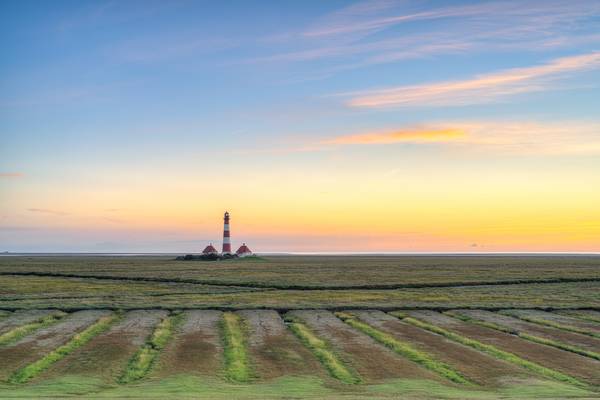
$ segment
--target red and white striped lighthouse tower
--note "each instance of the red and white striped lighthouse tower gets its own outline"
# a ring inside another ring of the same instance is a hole
[[[224,215],[224,224],[223,241],[222,254],[231,254],[230,228],[229,225],[229,213],[226,211]]]

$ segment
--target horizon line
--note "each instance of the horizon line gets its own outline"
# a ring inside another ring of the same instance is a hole
[[[309,256],[313,255],[348,256],[375,255],[387,256],[418,255],[437,255],[460,256],[497,255],[521,255],[525,256],[530,255],[565,255],[582,256],[589,255],[600,256],[600,251],[530,251],[507,251],[485,252],[438,252],[434,251],[426,252],[362,252],[358,251],[350,252],[335,251],[329,252],[280,252],[255,252],[254,255],[259,256]],[[0,253],[0,256],[58,256],[62,255],[99,256],[154,256],[181,255],[183,252],[92,252],[88,251],[74,252],[49,251],[45,252],[11,252],[8,251]],[[194,252],[186,254],[199,254],[202,252]]]

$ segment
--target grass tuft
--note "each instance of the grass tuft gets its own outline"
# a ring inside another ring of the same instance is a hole
[[[486,327],[514,335],[526,340],[540,344],[549,346],[598,360],[600,360],[600,353],[598,353],[591,351],[559,341],[533,335],[490,322],[477,319],[471,317],[454,311],[448,311],[443,314],[459,319],[466,322]]]
[[[465,337],[432,324],[410,317],[399,317],[404,321],[418,327],[441,335],[451,340],[473,348],[493,356],[497,358],[525,368],[538,374],[550,379],[580,387],[586,388],[589,386],[575,378],[557,371],[527,360],[520,357],[512,353],[501,350],[494,346],[483,343],[476,340]],[[399,316],[395,312],[392,312],[391,315]]]
[[[437,360],[428,354],[420,350],[405,342],[400,341],[392,336],[358,319],[355,315],[344,312],[337,312],[335,315],[354,328],[359,330],[373,338],[373,339],[389,348],[398,354],[436,373],[453,382],[461,384],[469,384],[470,382],[457,371],[450,366]]]
[[[250,365],[246,342],[246,328],[243,320],[239,315],[232,312],[224,312],[221,323],[221,334],[224,346],[225,370],[225,375],[227,379],[233,382],[242,383],[251,381],[253,376]]]
[[[562,324],[557,322],[542,318],[534,317],[529,316],[516,313],[513,313],[509,310],[503,310],[498,313],[505,315],[518,318],[525,321],[541,325],[543,325],[562,330],[590,336],[597,338],[600,338],[600,333],[595,332],[587,329],[569,325]]]
[[[25,383],[45,370],[55,363],[62,359],[75,350],[83,346],[97,335],[107,330],[116,320],[121,317],[117,314],[113,314],[99,318],[94,324],[77,334],[65,344],[52,351],[40,359],[19,369],[9,378],[9,382],[18,384]]]
[[[0,335],[0,346],[10,344],[15,342],[39,329],[45,328],[57,322],[67,315],[67,314],[61,311],[57,311],[49,315],[47,315],[34,321],[14,328]]]
[[[342,382],[348,384],[359,384],[361,380],[357,373],[350,370],[345,364],[331,349],[327,342],[319,338],[299,319],[290,315],[286,315],[285,319],[290,329],[301,341],[317,358],[331,375]]]
[[[149,372],[161,350],[166,346],[174,331],[181,321],[184,315],[179,312],[174,312],[159,322],[152,333],[148,338],[145,343],[134,355],[129,361],[125,370],[117,382],[124,384],[141,379]]]

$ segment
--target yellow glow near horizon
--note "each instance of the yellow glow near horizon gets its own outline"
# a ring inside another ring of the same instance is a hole
[[[186,176],[131,187],[111,188],[93,185],[75,188],[65,197],[65,192],[49,185],[43,190],[43,208],[27,214],[17,222],[23,225],[86,231],[136,231],[142,236],[147,232],[171,232],[189,236],[220,237],[223,210],[231,211],[234,237],[260,237],[265,250],[269,250],[269,238],[289,238],[278,249],[301,250],[392,251],[396,250],[425,251],[599,251],[600,238],[600,189],[592,184],[596,179],[592,170],[576,176],[559,168],[551,171],[539,170],[526,175],[518,168],[496,172],[458,169],[446,170],[436,168],[415,173],[376,174],[358,166],[336,172],[336,178],[284,171],[263,172],[252,180],[240,179],[238,184],[231,184],[233,177],[213,184],[208,192],[203,185],[190,185]],[[23,207],[16,196],[10,207],[17,210]],[[282,173],[290,178],[281,180]]]

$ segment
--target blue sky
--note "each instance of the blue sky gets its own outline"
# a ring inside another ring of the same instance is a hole
[[[0,6],[0,221],[0,245],[12,250],[112,250],[98,245],[119,237],[119,250],[186,250],[186,245],[170,247],[166,241],[218,240],[220,215],[225,206],[246,215],[249,236],[264,250],[464,250],[484,241],[490,250],[600,250],[600,216],[596,206],[580,201],[600,199],[600,192],[587,190],[600,182],[600,89],[600,3],[596,1],[372,1],[235,1],[227,2],[189,1],[4,1]],[[559,198],[568,186],[576,197],[552,205],[548,212],[558,214],[557,224],[541,224],[536,232],[514,236],[497,222],[468,221],[469,231],[453,226],[449,218],[474,208],[472,199],[481,198],[493,215],[506,216],[505,204],[490,198],[490,192],[511,193],[512,212],[533,223],[543,218],[519,192],[524,175],[537,188],[532,199]],[[408,191],[416,194],[386,224],[370,226],[363,218],[380,219],[375,204],[390,198],[400,201]],[[447,230],[415,221],[403,225],[404,213],[430,215],[443,208]],[[264,215],[270,207],[292,212],[287,225]],[[493,184],[494,190],[465,186],[471,180]],[[432,193],[442,199],[443,205],[423,205]],[[326,222],[300,223],[324,215],[337,215]],[[444,201],[455,196],[445,185],[457,187],[455,208]],[[536,242],[540,232],[550,235],[546,245]],[[433,187],[420,191],[416,186],[429,179]],[[355,225],[344,222],[358,214]],[[294,206],[302,198],[307,207]],[[187,218],[173,210],[186,210]]]

